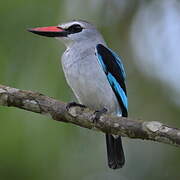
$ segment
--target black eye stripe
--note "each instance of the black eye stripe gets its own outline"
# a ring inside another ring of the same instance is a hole
[[[73,25],[66,29],[66,30],[68,33],[69,34],[77,33],[82,31],[83,29],[79,24],[75,24]]]

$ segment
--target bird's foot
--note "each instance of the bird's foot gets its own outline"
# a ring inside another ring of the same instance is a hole
[[[75,102],[71,102],[69,103],[68,103],[66,107],[67,111],[72,107],[73,107],[77,106],[82,108],[86,108],[86,106]]]
[[[95,115],[94,122],[96,123],[100,118],[103,114],[107,113],[108,110],[105,108],[103,108],[103,109],[95,111]]]

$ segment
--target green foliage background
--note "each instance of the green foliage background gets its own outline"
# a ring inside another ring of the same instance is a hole
[[[126,155],[126,164],[124,168],[116,171],[111,170],[107,168],[105,142],[103,134],[76,127],[69,124],[60,123],[53,121],[49,118],[36,114],[13,108],[0,107],[0,179],[5,180],[18,180],[22,179],[31,180],[48,180],[65,179],[82,180],[101,179],[144,180],[157,179],[159,180],[180,179],[180,152],[178,148],[152,142],[144,142],[141,140],[132,140],[124,138],[124,147]],[[54,39],[38,37],[25,31],[27,28],[40,26],[53,25],[69,20],[65,15],[64,1],[56,0],[52,1],[46,0],[30,0],[32,1],[18,0],[13,1],[7,0],[1,0],[0,13],[0,84],[8,85],[22,89],[37,91],[52,97],[65,101],[72,101],[74,98],[65,81],[63,73],[60,64],[60,57],[64,50],[64,46]],[[132,51],[127,42],[128,30],[136,6],[134,6],[127,16],[120,20],[118,24],[114,24],[103,26],[102,14],[93,18],[93,22],[97,24],[111,48],[117,51],[123,58],[127,73],[127,78],[130,112],[130,117],[142,118],[146,120],[158,120],[175,126],[179,126],[178,119],[180,113],[178,108],[170,102],[166,95],[162,91],[163,86],[159,82],[154,79],[145,78],[143,74],[139,73],[133,62],[133,58]],[[82,14],[76,18],[89,17],[82,9]],[[86,19],[92,21],[90,17]],[[76,13],[72,18],[76,17]]]

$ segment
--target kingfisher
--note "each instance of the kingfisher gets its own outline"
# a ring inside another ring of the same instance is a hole
[[[62,67],[68,84],[72,90],[77,99],[79,103],[84,105],[88,107],[93,110],[99,110],[100,113],[102,109],[106,109],[108,113],[116,116],[127,117],[128,115],[128,104],[126,86],[125,79],[126,77],[124,68],[120,57],[108,47],[105,41],[102,36],[93,24],[83,20],[75,20],[55,26],[43,27],[32,28],[28,30],[31,32],[43,36],[49,37],[53,37],[61,41],[66,45],[66,49],[62,56],[61,61]],[[107,154],[108,164],[109,168],[114,169],[122,168],[125,163],[125,158],[122,143],[121,136],[110,134],[106,134],[106,140]]]

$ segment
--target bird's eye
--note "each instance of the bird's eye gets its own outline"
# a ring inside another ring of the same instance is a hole
[[[81,32],[83,28],[78,24],[75,24],[66,29],[70,34]]]

